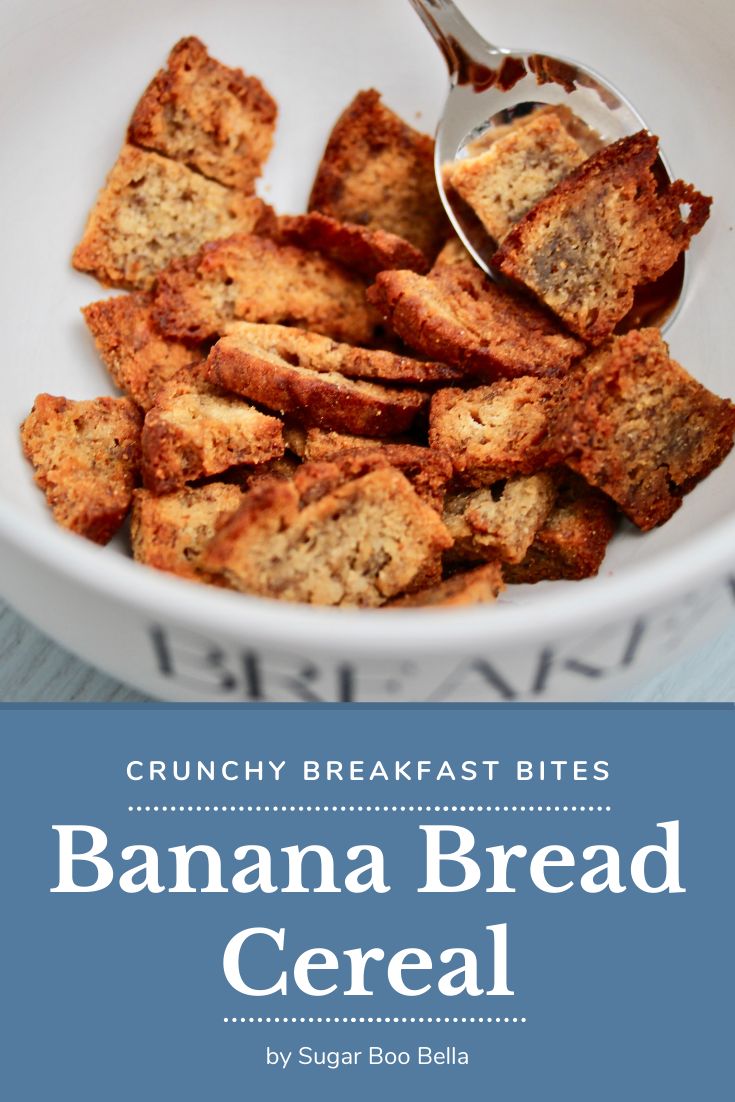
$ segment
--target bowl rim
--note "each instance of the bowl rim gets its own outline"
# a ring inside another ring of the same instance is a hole
[[[568,587],[550,588],[531,603],[516,606],[497,604],[443,609],[342,609],[284,602],[188,582],[109,551],[61,528],[48,528],[0,500],[0,539],[40,566],[103,599],[128,606],[153,624],[158,620],[233,639],[309,648],[381,657],[391,653],[445,654],[455,648],[464,653],[480,648],[528,644],[540,645],[580,630],[598,630],[664,604],[670,596],[698,590],[732,567],[735,556],[735,517],[727,517],[701,533],[643,563],[626,567],[594,588],[575,581],[572,595]],[[0,589],[12,605],[13,593],[2,575]]]

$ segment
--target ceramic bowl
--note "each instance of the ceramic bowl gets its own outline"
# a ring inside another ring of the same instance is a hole
[[[282,212],[303,210],[322,147],[337,115],[359,89],[375,86],[391,107],[416,126],[433,132],[447,90],[444,63],[406,0],[334,0],[200,3],[196,0],[9,0],[0,11],[0,142],[5,168],[0,185],[4,215],[0,291],[4,320],[4,377],[0,419],[0,593],[24,615],[81,657],[147,693],[168,700],[461,701],[609,698],[627,681],[670,661],[726,624],[735,602],[735,455],[693,492],[669,524],[644,536],[627,527],[614,540],[597,579],[509,588],[498,605],[451,611],[347,611],[287,605],[186,583],[133,563],[117,543],[102,549],[56,528],[21,453],[17,428],[40,390],[82,399],[113,392],[78,310],[106,293],[93,279],[73,271],[68,261],[92,202],[115,158],[136,98],[178,37],[196,33],[217,57],[261,77],[281,107],[276,142],[260,192]],[[735,147],[726,131],[735,110],[735,10],[729,2],[670,0],[663,6],[620,0],[594,7],[580,0],[534,0],[507,6],[464,0],[463,11],[491,41],[582,59],[622,89],[660,138],[673,171],[715,197],[712,218],[690,250],[685,298],[667,334],[673,356],[720,395],[735,396],[731,347]]]

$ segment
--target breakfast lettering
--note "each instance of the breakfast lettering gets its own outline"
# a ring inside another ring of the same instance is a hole
[[[176,845],[163,849],[140,842],[113,852],[106,831],[95,825],[55,825],[58,880],[51,893],[96,893],[116,887],[129,896],[143,893],[198,894],[373,894],[382,897],[395,889],[389,875],[390,853],[368,841],[339,850],[326,844],[285,845],[277,849],[249,840],[227,853],[210,844]],[[443,996],[511,996],[509,947],[512,938],[507,922],[491,922],[490,917],[478,937],[478,948],[449,945],[436,953],[416,944],[388,951],[383,946],[311,947],[296,952],[286,927],[260,925],[256,921],[232,934],[223,952],[224,977],[234,990],[247,997],[286,996],[293,988],[317,998],[339,992],[345,995],[372,996],[378,979],[399,995],[414,999],[435,990]],[[627,854],[597,838],[577,851],[555,841],[531,851],[527,846],[477,838],[473,829],[453,824],[419,824],[420,852],[413,888],[419,894],[459,894],[478,890],[495,897],[531,888],[550,896],[577,890],[592,895],[634,892],[684,894],[680,873],[680,821],[658,822],[656,839]]]

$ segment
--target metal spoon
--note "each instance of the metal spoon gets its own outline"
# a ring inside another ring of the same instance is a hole
[[[496,246],[472,211],[455,194],[445,188],[443,166],[471,153],[470,146],[493,128],[513,121],[539,106],[563,104],[596,133],[604,144],[647,128],[640,115],[615,87],[593,70],[567,58],[499,47],[488,43],[462,14],[452,0],[409,0],[443,53],[449,69],[450,90],[436,134],[435,165],[437,184],[446,211],[465,247],[484,271],[494,279],[498,278],[489,263]],[[620,328],[670,321],[683,284],[685,265],[683,253],[673,268],[660,279],[639,291],[633,308]],[[664,180],[672,178],[661,156],[655,168]]]

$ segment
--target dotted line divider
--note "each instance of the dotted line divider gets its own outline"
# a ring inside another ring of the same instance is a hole
[[[216,805],[134,805],[129,805],[127,811],[135,813],[169,813],[173,812],[216,813],[297,813],[412,812],[467,812],[524,813],[541,812],[562,813],[575,812],[604,813],[613,811],[611,806],[593,805],[411,805]]]
[[[310,1024],[315,1023],[348,1024],[376,1023],[395,1024],[526,1024],[527,1017],[499,1017],[421,1016],[417,1017],[383,1016],[353,1017],[343,1016],[309,1017],[284,1016],[266,1017],[235,1017],[223,1017],[223,1023],[230,1024]]]

